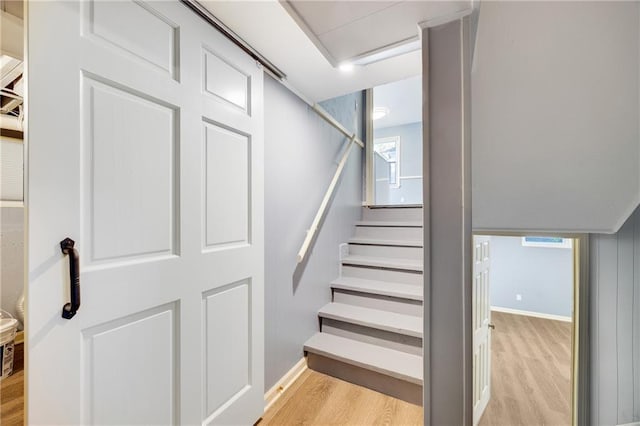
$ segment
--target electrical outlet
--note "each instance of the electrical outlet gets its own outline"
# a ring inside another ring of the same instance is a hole
[[[517,294],[516,296],[516,300],[518,301],[522,301],[522,296],[521,294]]]

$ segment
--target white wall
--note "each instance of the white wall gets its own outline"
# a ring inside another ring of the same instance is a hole
[[[18,139],[8,138],[0,136],[0,199],[4,201],[23,201],[23,171],[24,167],[23,154],[24,146],[22,140]]]
[[[510,229],[615,232],[638,204],[640,197],[640,160],[638,122],[638,96],[639,6],[637,2],[482,2],[472,73],[472,133],[473,225],[475,229]]]
[[[3,207],[0,210],[0,256],[1,260],[0,269],[0,308],[7,311],[15,317],[16,316],[15,307],[17,301],[23,289],[24,283],[24,212],[23,208]]]
[[[491,249],[490,290],[490,302],[492,307],[499,307],[565,317],[571,317],[572,313],[573,283],[573,250],[568,248],[549,248],[522,246],[522,237],[492,236],[490,241]],[[522,296],[520,301],[516,300],[516,295]]]
[[[270,389],[303,355],[303,343],[319,330],[317,311],[331,299],[330,282],[339,275],[339,244],[346,242],[353,234],[355,221],[361,216],[363,149],[354,146],[327,214],[319,229],[317,239],[307,254],[307,261],[300,265],[296,263],[297,253],[336,169],[346,138],[325,122],[295,95],[271,78],[265,78],[264,95],[265,101],[265,388]],[[351,131],[355,131],[362,140],[362,118],[363,96],[359,93],[324,102],[322,106]]]
[[[2,206],[0,212],[0,308],[16,316],[15,308],[16,302],[23,290],[24,284],[24,207],[10,207]],[[21,205],[23,198],[23,145],[22,140],[4,137],[0,137],[0,199],[5,202]]]
[[[591,422],[595,425],[620,425],[640,421],[640,209],[638,209],[623,226],[618,233],[612,235],[596,234],[590,237],[590,247],[591,345]]]

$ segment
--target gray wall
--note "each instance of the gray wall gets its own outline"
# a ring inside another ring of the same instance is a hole
[[[490,300],[491,306],[569,317],[572,315],[573,282],[573,254],[571,249],[559,248],[546,248],[522,246],[521,237],[491,236]],[[516,300],[517,293],[523,297],[521,301]]]
[[[593,234],[590,239],[591,333],[591,419],[593,425],[610,425],[640,422],[640,208],[627,221],[616,235]]]
[[[15,307],[17,301],[23,289],[24,283],[24,208],[2,207],[0,210],[0,255],[1,261],[0,268],[0,308],[7,311],[15,317],[16,316]]]
[[[315,243],[308,254],[308,260],[300,267],[296,262],[296,256],[336,168],[346,139],[326,123],[302,101],[280,84],[269,78],[265,78],[264,94],[265,100],[265,314],[265,391],[272,387],[303,355],[303,343],[318,330],[317,310],[330,301],[331,292],[329,284],[339,273],[339,244],[346,242],[352,234],[354,222],[360,218],[362,199],[362,169],[363,149],[354,146],[335,195]],[[361,140],[363,96],[359,93],[324,102],[322,106],[350,130],[356,130]]]
[[[638,133],[639,101],[639,3],[632,2],[482,2],[481,7],[472,75],[472,131],[473,225],[475,229],[516,229],[600,232],[616,232],[638,204],[640,189],[640,149]],[[599,234],[591,236],[591,398],[592,424],[611,425],[640,420],[640,220],[637,211],[616,235]]]
[[[471,168],[470,107],[470,85],[469,17],[457,21],[422,30],[423,88],[425,95],[423,110],[423,121],[425,128],[423,162],[425,170],[424,203],[424,273],[425,277],[424,336],[424,395],[425,425],[467,425],[472,423],[472,334],[468,325],[472,310],[471,302],[472,248],[471,217],[471,176],[467,171]]]
[[[400,188],[389,188],[388,181],[376,181],[376,204],[422,204],[422,123],[419,122],[383,128],[376,128],[374,131],[374,139],[396,136],[400,136]],[[376,177],[378,177],[378,171],[376,167]],[[385,172],[381,176],[388,177]],[[416,180],[416,176],[421,177]]]
[[[482,1],[472,75],[473,193],[473,229],[510,229],[615,232],[638,204],[640,192],[640,147],[638,133],[638,98],[639,2],[502,2]]]

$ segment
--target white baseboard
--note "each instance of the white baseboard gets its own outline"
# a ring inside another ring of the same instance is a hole
[[[521,315],[554,320],[568,322],[572,322],[572,317],[568,316],[564,316],[549,314],[527,311],[509,308],[499,307],[495,306],[491,306],[491,310],[493,311],[512,314]]]
[[[265,412],[272,406],[283,393],[307,368],[307,361],[306,357],[303,357],[270,389],[266,392],[264,397],[265,401]]]
[[[640,421],[636,422],[629,423],[616,425],[619,426],[640,426]]]

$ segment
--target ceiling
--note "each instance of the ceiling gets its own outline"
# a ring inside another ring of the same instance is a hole
[[[23,19],[24,9],[24,5],[23,0],[11,0],[5,1],[0,2],[0,10],[8,13],[20,19]]]
[[[373,121],[374,129],[390,127],[422,121],[422,87],[421,76],[417,76],[408,79],[383,85],[374,88],[373,98],[374,108],[381,107],[389,109],[387,115],[379,119]]]
[[[403,1],[328,1],[288,0],[281,3],[294,19],[321,51],[332,65],[353,61],[392,46],[419,40],[417,23],[464,9],[469,2]],[[413,49],[420,48],[419,43],[415,43]]]
[[[22,2],[1,2],[0,8],[0,133],[6,135],[8,131],[22,132],[23,111],[22,107],[24,90],[23,72],[24,64],[22,60],[23,54],[23,21],[20,17],[22,16]]]
[[[342,62],[366,58],[396,45],[400,42],[418,38],[418,23],[470,10],[472,6],[471,0],[442,2],[414,1],[379,2],[373,1],[294,1],[281,3],[276,0],[256,1],[232,1],[200,0],[200,4],[273,64],[286,74],[285,84],[310,104],[341,95],[421,74],[421,50],[415,50],[364,65],[355,66],[351,72],[341,71],[337,65]]]

